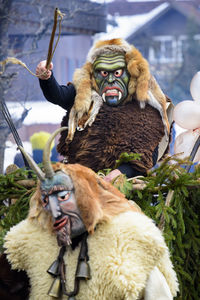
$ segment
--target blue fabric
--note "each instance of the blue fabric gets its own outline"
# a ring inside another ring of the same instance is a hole
[[[58,153],[56,149],[56,146],[54,146],[51,152],[51,160],[52,162],[56,162],[60,160],[58,158]]]
[[[20,168],[24,167],[25,165],[23,157],[21,153],[17,153],[14,158],[14,164],[15,164]]]
[[[34,149],[33,152],[33,157],[34,161],[38,164],[42,162],[43,158],[43,150],[39,149]]]
[[[43,159],[43,150],[41,149],[34,149],[33,152],[33,158],[34,160],[37,164],[42,163]],[[55,146],[54,146],[51,152],[51,156],[50,158],[52,162],[56,162],[59,161],[58,156],[58,154]]]
[[[50,102],[58,105],[62,107],[63,109],[68,110],[73,106],[76,93],[75,89],[72,83],[66,86],[62,85],[59,85],[55,79],[55,78],[52,73],[51,77],[47,80],[41,80],[39,79],[40,86],[46,99]]]

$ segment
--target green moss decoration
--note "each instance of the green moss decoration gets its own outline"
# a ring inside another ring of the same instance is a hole
[[[148,173],[148,176],[137,179],[127,179],[125,175],[121,175],[112,182],[129,200],[133,200],[140,206],[144,213],[154,220],[158,226],[162,229],[167,244],[170,250],[173,263],[178,276],[180,287],[180,292],[176,299],[179,300],[195,300],[200,299],[200,236],[200,165],[198,165],[193,173],[187,173],[183,166],[187,162],[174,158],[167,158],[155,169]],[[3,250],[3,239],[9,228],[24,219],[27,215],[29,204],[29,200],[35,189],[36,185],[36,178],[34,174],[32,179],[27,179],[28,172],[23,169],[20,169],[8,175],[0,175],[0,249]],[[139,156],[132,156],[128,157],[126,152],[119,159],[116,163],[120,163],[125,160],[128,161],[139,158]],[[107,175],[108,169],[103,173]],[[99,174],[102,174],[102,170]]]
[[[22,220],[26,218],[28,212],[29,206],[29,200],[35,190],[36,186],[36,177],[32,171],[28,171],[23,169],[18,169],[10,174],[4,175],[0,174],[0,252],[4,251],[3,250],[3,240],[6,233],[10,228],[18,223]],[[28,178],[31,172],[32,178],[30,179]]]

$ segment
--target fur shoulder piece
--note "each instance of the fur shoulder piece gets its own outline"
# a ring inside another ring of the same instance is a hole
[[[149,65],[146,59],[142,55],[134,46],[129,44],[124,39],[110,39],[112,40],[99,41],[95,43],[89,51],[85,65],[81,68],[75,71],[73,80],[76,90],[76,94],[74,106],[72,108],[69,117],[67,141],[72,141],[76,129],[83,130],[87,125],[91,126],[94,121],[99,110],[103,103],[101,96],[99,96],[97,86],[93,76],[93,63],[98,56],[103,54],[118,53],[124,54],[127,67],[130,77],[128,89],[129,94],[125,102],[131,101],[133,95],[139,102],[141,108],[144,108],[146,103],[147,103],[156,108],[160,113],[165,129],[166,137],[169,133],[169,124],[166,109],[166,105],[167,101],[165,96],[154,78],[150,73]]]

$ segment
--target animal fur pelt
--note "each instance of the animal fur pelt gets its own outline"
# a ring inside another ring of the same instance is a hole
[[[91,280],[81,281],[79,293],[76,297],[77,300],[112,300],[116,299],[131,300],[142,299],[149,275],[156,266],[163,275],[174,297],[177,292],[178,288],[176,275],[169,257],[169,253],[161,233],[152,220],[140,212],[129,203],[122,194],[111,185],[100,178],[91,170],[77,164],[73,165],[66,165],[59,163],[53,165],[54,170],[61,170],[70,175],[74,184],[77,202],[80,209],[83,221],[89,233],[88,240],[88,252],[91,271]],[[45,300],[52,299],[47,293],[52,282],[52,278],[46,271],[51,263],[56,259],[59,251],[55,234],[52,229],[53,225],[50,217],[42,207],[39,185],[31,200],[29,217],[12,228],[7,234],[5,240],[5,246],[8,259],[13,269],[26,270],[30,280],[31,287],[30,300],[41,299]],[[69,247],[64,257],[67,273],[66,287],[68,291],[73,290],[74,278],[79,250],[79,246],[73,250]],[[65,295],[62,299],[66,299]]]
[[[156,108],[159,112],[164,125],[166,137],[168,136],[170,128],[166,111],[167,107],[166,106],[167,101],[166,98],[155,79],[151,74],[147,60],[142,55],[134,46],[129,44],[124,39],[113,39],[109,40],[101,41],[96,42],[89,52],[86,63],[81,69],[77,69],[75,72],[73,81],[76,89],[76,95],[75,102],[70,114],[68,127],[69,127],[67,139],[72,141],[77,127],[84,129],[88,123],[91,125],[97,115],[97,111],[102,104],[102,100],[96,101],[96,97],[93,97],[93,91],[97,92],[98,95],[99,90],[96,84],[93,74],[93,63],[97,57],[103,54],[116,53],[120,53],[124,54],[128,72],[130,75],[130,80],[128,86],[128,96],[124,103],[131,101],[133,96],[136,98],[139,103],[141,108],[144,108],[147,103]],[[97,105],[97,109],[92,108]]]
[[[111,107],[107,105],[102,106],[92,126],[85,128],[85,130],[76,132],[73,141],[70,143],[66,143],[66,131],[62,132],[57,149],[60,154],[67,158],[69,163],[79,163],[91,168],[95,171],[106,168],[114,168],[116,161],[122,152],[135,153],[142,153],[141,160],[131,162],[134,169],[145,175],[147,170],[153,167],[153,152],[161,140],[164,135],[164,127],[158,110],[147,104],[145,108],[141,109],[138,101],[134,100],[119,107]],[[68,113],[63,119],[61,126],[66,126],[68,122]]]

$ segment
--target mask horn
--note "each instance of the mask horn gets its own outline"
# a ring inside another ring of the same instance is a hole
[[[51,145],[56,135],[61,132],[68,129],[68,127],[60,127],[62,128],[58,128],[55,132],[54,131],[48,140],[45,146],[43,153],[43,165],[46,178],[52,178],[54,176],[54,172],[52,167],[50,159]]]
[[[27,161],[30,167],[36,174],[41,181],[44,181],[45,179],[45,173],[42,172],[42,171],[35,162],[29,154],[27,153],[26,152],[22,146],[20,146],[18,147],[23,154]]]

